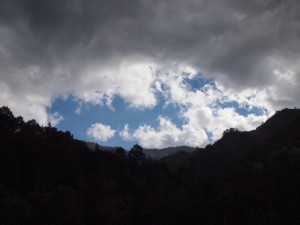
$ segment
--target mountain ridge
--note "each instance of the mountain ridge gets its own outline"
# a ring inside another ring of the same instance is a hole
[[[144,154],[148,157],[151,157],[152,159],[156,159],[158,160],[169,155],[176,154],[176,153],[181,151],[188,152],[193,152],[196,148],[188,146],[174,146],[176,147],[157,148],[144,148],[143,150]],[[113,152],[117,149],[122,147],[118,147],[106,146],[100,145],[94,142],[86,142],[89,149],[93,150],[100,149],[103,151],[108,151]]]
[[[216,141],[216,142],[189,154],[190,157],[202,157],[203,151],[210,151],[214,152],[224,159],[229,160],[239,159],[248,156],[249,154],[253,154],[252,149],[259,152],[263,149],[266,149],[258,154],[267,154],[272,147],[278,150],[278,148],[290,148],[294,145],[300,146],[300,109],[293,108],[295,109],[284,109],[277,112],[271,117],[255,129],[251,131],[238,131],[237,129],[231,128],[224,131],[223,137]],[[181,164],[174,154],[164,157],[161,160],[172,166],[172,161],[176,161],[176,168],[187,164],[188,157],[185,154],[185,158]]]
[[[42,127],[33,120],[25,122],[21,117],[15,117],[7,107],[1,107],[0,113],[0,224],[7,225],[63,224],[86,225],[102,224],[107,225],[115,224],[132,225],[146,224],[167,225],[197,224],[216,225],[240,224],[249,225],[257,224],[272,225],[298,225],[300,220],[299,210],[300,194],[300,110],[281,110],[255,130],[247,132],[241,132],[235,129],[226,130],[222,138],[213,144],[189,153],[181,151],[154,161],[144,153],[142,146],[134,145],[129,152],[119,147],[113,151],[105,151],[96,146],[92,151],[85,142],[74,139],[70,132],[62,132],[51,126]]]

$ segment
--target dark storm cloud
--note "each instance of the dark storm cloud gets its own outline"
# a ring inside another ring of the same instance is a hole
[[[78,88],[81,79],[86,69],[96,64],[115,67],[121,60],[136,56],[146,57],[166,67],[178,63],[192,66],[205,75],[214,77],[230,87],[241,89],[249,87],[264,87],[273,84],[274,78],[273,70],[278,69],[283,71],[292,70],[295,77],[294,81],[299,82],[299,76],[300,30],[299,2],[295,0],[257,0],[253,1],[231,0],[198,1],[194,0],[170,0],[158,1],[132,0],[128,1],[112,0],[63,0],[57,1],[35,0],[2,0],[0,8],[0,64],[1,68],[0,79],[12,89],[29,90],[31,84],[38,93],[45,87],[44,82],[52,88],[48,95],[57,95],[67,85],[71,89]],[[290,89],[289,98],[295,97],[298,93],[296,89]],[[294,64],[287,63],[286,58],[290,58]]]

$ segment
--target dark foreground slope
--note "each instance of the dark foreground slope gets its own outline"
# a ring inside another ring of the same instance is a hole
[[[24,122],[21,117],[14,117],[7,107],[1,107],[0,114],[0,225],[13,224],[56,224],[126,224],[130,225],[141,224],[183,224],[229,225],[240,224],[261,224],[265,225],[290,224],[299,224],[300,190],[300,110],[282,110],[264,124],[252,132],[239,132],[233,129],[224,132],[224,137],[214,144],[198,150],[190,155],[180,153],[185,162],[181,168],[170,172],[167,165],[147,158],[140,146],[135,145],[127,155],[121,147],[113,152],[97,150],[93,151],[89,150],[85,142],[74,140],[70,132],[60,132],[50,126],[41,127],[34,121]],[[180,165],[180,158],[177,158],[174,162]]]
[[[175,160],[177,168],[183,166],[182,170],[187,170],[186,174],[190,176],[187,182],[189,186],[188,190],[194,198],[192,201],[193,209],[198,212],[205,212],[203,216],[204,220],[208,221],[215,216],[215,222],[222,224],[300,224],[300,109],[285,109],[278,112],[272,117],[254,131],[246,132],[240,132],[235,129],[230,129],[226,131],[221,139],[212,145],[208,145],[205,149],[201,149],[187,156],[183,157],[183,161],[180,162],[181,155],[179,154],[167,157],[161,160],[175,166],[172,164]]]
[[[50,126],[44,127],[39,126],[35,121],[24,122],[21,117],[14,117],[8,107],[1,107],[0,113],[0,225],[42,224],[65,225],[70,224],[74,225],[105,224],[161,224],[169,216],[167,212],[169,201],[166,193],[171,180],[167,167],[146,158],[140,146],[136,145],[127,155],[121,147],[112,152],[97,150],[91,151],[83,141],[74,140],[70,132],[60,132]]]

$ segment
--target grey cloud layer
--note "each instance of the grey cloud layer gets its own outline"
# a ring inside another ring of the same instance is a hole
[[[172,0],[157,1],[133,0],[129,1],[105,0],[68,0],[54,1],[32,0],[2,0],[0,7],[0,84],[13,92],[13,95],[28,93],[46,98],[49,102],[58,95],[84,92],[87,87],[83,87],[86,74],[93,68],[116,68],[125,60],[142,60],[168,67],[177,64],[190,65],[206,76],[210,76],[228,86],[238,90],[250,87],[262,88],[274,85],[277,95],[269,99],[278,105],[291,105],[299,104],[298,98],[300,94],[297,88],[288,87],[283,89],[278,86],[279,82],[274,70],[280,71],[281,77],[286,78],[286,74],[291,74],[293,83],[299,84],[300,60],[300,2],[295,0],[256,0],[252,1],[232,0],[201,0]],[[99,82],[99,89],[103,88]],[[92,88],[97,88],[96,84]]]

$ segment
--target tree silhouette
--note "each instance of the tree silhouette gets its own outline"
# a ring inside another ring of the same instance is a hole
[[[140,164],[141,163],[145,161],[146,159],[146,157],[143,151],[143,149],[140,145],[136,144],[131,148],[131,149],[128,154],[129,159],[130,159]]]

